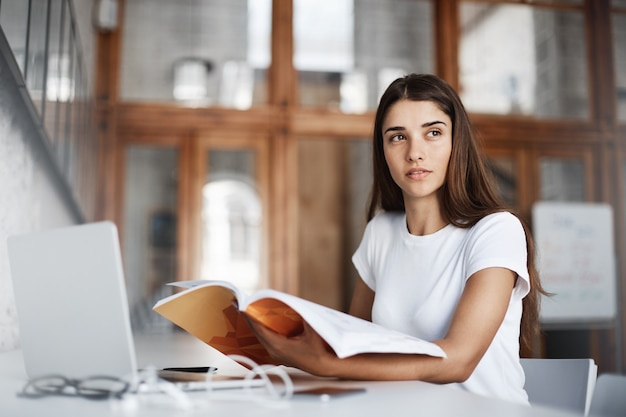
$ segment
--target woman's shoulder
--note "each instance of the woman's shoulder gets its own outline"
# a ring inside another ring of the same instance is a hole
[[[521,224],[520,219],[516,215],[511,212],[507,210],[497,211],[498,212],[491,213],[485,216],[477,222],[477,224],[494,223]]]
[[[516,215],[509,211],[504,210],[489,214],[478,221],[472,228],[475,230],[482,230],[497,229],[503,231],[507,231],[511,232],[516,231],[523,233],[524,229],[521,220]]]
[[[381,211],[375,215],[372,219],[370,219],[366,227],[366,233],[378,236],[388,234],[394,234],[397,230],[399,228],[406,224],[406,218],[404,212],[395,212]]]

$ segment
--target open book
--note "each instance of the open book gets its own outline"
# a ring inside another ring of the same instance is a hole
[[[259,342],[243,317],[241,311],[279,334],[292,337],[303,331],[303,319],[325,340],[340,359],[362,353],[392,353],[423,354],[445,358],[445,353],[438,345],[398,332],[350,315],[277,290],[265,289],[257,291],[250,295],[244,293],[227,281],[182,281],[169,284],[186,289],[159,301],[152,308],[157,312],[189,333],[226,355],[234,354],[246,356],[260,364],[273,363],[267,352]]]

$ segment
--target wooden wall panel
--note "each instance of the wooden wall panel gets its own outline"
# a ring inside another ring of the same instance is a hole
[[[330,140],[298,140],[298,210],[300,218],[298,229],[299,259],[298,274],[300,292],[312,300],[331,307],[341,309],[343,300],[342,286],[343,264],[347,255],[343,253],[344,215],[346,186],[343,180],[346,176],[342,169],[345,165],[345,155],[343,143]]]

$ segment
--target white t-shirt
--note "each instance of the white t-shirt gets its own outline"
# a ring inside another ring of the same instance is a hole
[[[525,378],[519,359],[519,339],[523,297],[530,291],[527,263],[526,237],[520,221],[511,213],[499,212],[485,217],[471,228],[460,228],[449,225],[431,235],[415,236],[408,232],[405,213],[380,213],[368,223],[360,245],[352,259],[362,279],[376,293],[372,311],[372,322],[430,341],[444,338],[468,278],[477,271],[490,267],[508,268],[518,275],[504,320],[488,349],[470,377],[464,383],[456,384],[473,393],[529,404],[523,387]]]

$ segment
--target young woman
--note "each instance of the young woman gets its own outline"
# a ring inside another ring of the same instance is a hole
[[[456,92],[437,76],[412,74],[394,81],[382,96],[376,115],[373,139],[373,161],[374,177],[367,225],[361,244],[352,258],[361,278],[356,284],[350,310],[351,314],[438,344],[447,353],[447,358],[401,354],[363,354],[344,359],[336,358],[317,334],[308,325],[302,334],[289,338],[282,337],[257,324],[252,325],[260,340],[277,361],[317,375],[356,379],[383,380],[417,379],[437,383],[456,384],[472,392],[522,403],[528,403],[524,387],[524,373],[519,361],[520,341],[530,344],[537,322],[539,293],[543,292],[534,265],[534,248],[529,233],[517,216],[506,210],[489,182],[466,112]]]

